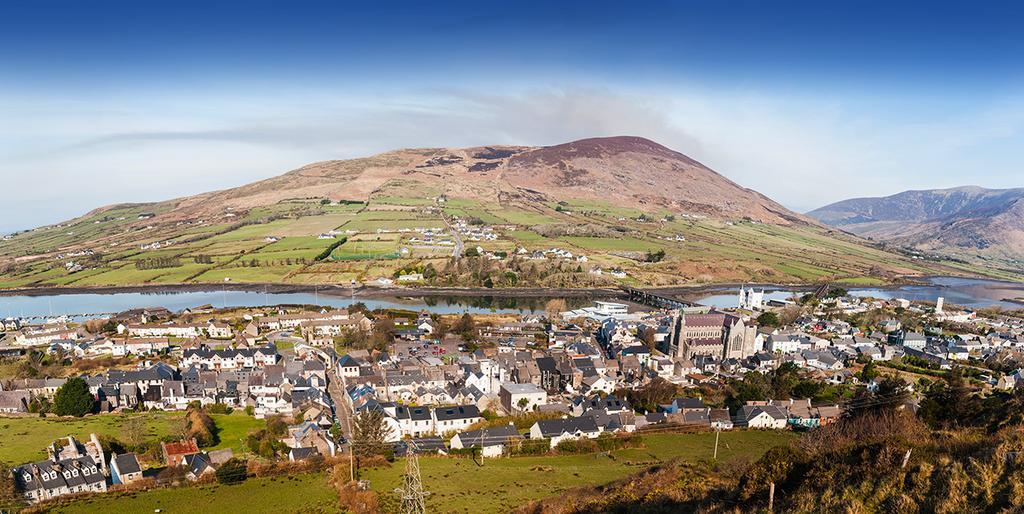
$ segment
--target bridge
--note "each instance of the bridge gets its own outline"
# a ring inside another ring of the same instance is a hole
[[[701,305],[657,294],[646,290],[622,286],[621,288],[628,296],[630,301],[658,308],[673,309],[696,310],[706,309],[706,307]]]
[[[813,294],[815,297],[820,299],[825,297],[831,289],[831,282],[825,282],[820,285],[814,290]]]

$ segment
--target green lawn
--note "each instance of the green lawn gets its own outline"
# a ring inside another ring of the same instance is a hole
[[[71,435],[82,441],[87,441],[90,433],[119,437],[126,420],[132,416],[146,416],[147,437],[158,439],[170,434],[172,418],[181,415],[180,413],[151,412],[151,413],[124,415],[96,415],[79,418],[68,418],[8,417],[0,418],[0,431],[3,435],[3,442],[0,446],[0,461],[15,465],[46,458],[45,448],[55,440]]]
[[[190,487],[164,488],[142,492],[102,494],[52,507],[48,512],[63,513],[106,513],[115,512],[119,514],[152,513],[157,509],[173,514],[194,513],[198,514],[238,512],[252,514],[259,513],[338,512],[338,500],[336,492],[328,483],[326,473],[308,473],[299,475],[259,478],[252,478],[240,484],[227,486],[214,484]]]
[[[635,251],[644,252],[650,250],[656,250],[664,247],[664,244],[628,237],[619,239],[613,238],[568,236],[561,239],[574,246],[588,250],[605,251]]]
[[[157,440],[170,434],[174,419],[183,415],[179,412],[149,412],[140,414],[110,414],[86,416],[81,418],[0,417],[0,432],[3,436],[3,441],[0,445],[0,461],[14,465],[46,458],[45,448],[55,440],[71,435],[82,441],[87,441],[90,433],[121,438],[123,425],[130,417],[141,416],[146,418],[146,434],[149,439]],[[231,448],[237,453],[243,451],[242,439],[249,431],[263,427],[265,422],[238,411],[230,415],[212,415],[219,429],[220,442],[214,449]]]
[[[466,512],[471,513],[506,512],[531,500],[557,495],[573,487],[606,483],[637,473],[654,462],[678,458],[689,461],[711,459],[715,437],[713,433],[698,434],[656,434],[645,437],[645,448],[628,449],[612,452],[614,459],[599,454],[488,459],[481,468],[471,459],[423,457],[419,461],[425,489],[431,493],[427,500],[428,510],[435,512]],[[737,431],[721,433],[719,459],[726,462],[741,456],[757,457],[771,447],[783,444],[794,436],[791,432]],[[371,487],[395,503],[398,499],[392,491],[400,485],[405,462],[399,460],[389,468],[362,471],[361,478],[370,480]]]

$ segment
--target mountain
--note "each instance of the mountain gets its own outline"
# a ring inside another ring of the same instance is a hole
[[[0,288],[240,282],[388,284],[388,277],[427,271],[421,285],[504,287],[602,287],[628,284],[665,286],[719,282],[801,283],[848,279],[880,284],[904,275],[950,273],[943,265],[904,258],[789,210],[761,194],[737,184],[690,157],[643,138],[624,136],[588,139],[546,147],[495,145],[482,147],[401,149],[363,158],[317,162],[274,177],[235,188],[153,203],[106,206],[70,221],[19,233],[0,240]],[[490,255],[484,264],[450,258],[479,250]]]
[[[808,212],[807,215],[831,226],[837,227],[857,235],[890,242],[923,251],[964,255],[976,255],[1011,260],[1024,258],[1024,188],[1008,189],[985,189],[974,185],[949,189],[908,191],[886,197],[845,200]]]
[[[596,201],[624,207],[658,207],[729,219],[747,218],[771,224],[816,223],[801,215],[793,212],[757,192],[740,186],[685,155],[643,138],[621,136],[587,139],[549,147],[493,146],[467,148],[411,149],[393,151],[367,158],[318,162],[270,179],[237,188],[178,200],[162,218],[185,218],[218,213],[227,208],[246,209],[298,198],[329,198],[333,200],[364,200],[381,192],[409,194],[413,185],[423,186],[429,192],[493,202],[543,202],[573,200]]]

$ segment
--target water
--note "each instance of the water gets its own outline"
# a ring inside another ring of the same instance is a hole
[[[927,279],[928,285],[909,285],[890,288],[850,288],[849,293],[856,296],[884,299],[901,298],[914,301],[935,301],[939,296],[944,297],[947,305],[953,304],[975,309],[989,307],[999,307],[1010,310],[1024,309],[1024,305],[1003,300],[1024,297],[1024,283],[1018,283],[979,279],[951,277],[935,277]],[[736,307],[738,288],[722,292],[716,292],[695,300],[700,303],[721,308]],[[766,299],[783,300],[806,294],[806,291],[795,291],[767,287],[765,295]]]
[[[201,291],[148,293],[94,293],[29,296],[0,296],[0,317],[36,318],[66,315],[76,320],[143,307],[163,307],[173,311],[210,304],[217,308],[234,307],[255,307],[273,305],[318,305],[335,308],[344,308],[359,301],[371,309],[382,308],[416,310],[425,309],[441,314],[464,313],[522,313],[543,312],[545,304],[550,298],[533,297],[529,298],[479,297],[419,297],[365,298],[308,293],[265,293],[253,291],[216,291]],[[591,304],[594,299],[572,298],[565,300],[571,309]]]
[[[83,315],[109,314],[142,307],[163,307],[173,311],[209,304],[215,307],[251,307],[292,304],[317,305],[334,308],[343,308],[360,301],[372,309],[382,308],[416,310],[425,309],[442,314],[463,313],[541,313],[549,297],[417,297],[365,298],[308,293],[265,293],[254,291],[213,291],[145,293],[90,293],[29,296],[0,296],[0,317],[36,318],[65,315],[80,320]],[[1008,309],[1023,309],[1024,305],[1002,300],[1009,298],[1024,298],[1024,284],[988,280],[947,277],[935,277],[927,285],[890,288],[856,288],[850,290],[851,294],[885,299],[898,298],[920,301],[932,301],[942,295],[947,303],[973,308],[996,306]],[[722,308],[736,307],[736,289],[725,289],[709,293],[696,302]],[[769,287],[765,298],[781,300],[805,293]],[[565,298],[568,308],[573,309],[591,305],[594,300],[607,298]]]

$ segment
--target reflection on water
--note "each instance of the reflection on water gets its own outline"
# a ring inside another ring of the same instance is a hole
[[[999,307],[1011,310],[1024,309],[1024,305],[1004,300],[1011,299],[1024,298],[1024,284],[989,280],[952,277],[936,277],[928,279],[929,285],[910,285],[893,288],[855,288],[848,290],[852,295],[884,299],[901,298],[914,301],[927,301],[934,302],[939,296],[944,297],[947,305],[953,304],[971,308]],[[697,300],[697,302],[721,308],[737,306],[738,288],[711,294]],[[805,294],[805,291],[796,292],[787,290],[767,288],[766,298],[781,300]]]
[[[311,293],[266,293],[251,291],[190,291],[182,292],[114,293],[108,294],[93,293],[34,296],[0,296],[0,316],[26,318],[67,315],[75,318],[85,315],[109,314],[142,307],[162,307],[175,311],[209,304],[215,307],[254,307],[272,305],[316,305],[335,308],[343,308],[358,302],[364,303],[371,309],[398,309],[417,310],[428,308],[433,312],[445,314],[468,312],[473,313],[521,313],[542,312],[549,297],[520,298],[483,296],[477,297],[423,297],[363,298]],[[591,304],[596,298],[565,298],[568,308],[577,308]]]
[[[124,293],[89,293],[34,296],[0,296],[0,316],[25,318],[66,315],[73,316],[107,314],[143,307],[162,307],[175,311],[209,304],[215,307],[252,307],[274,305],[317,305],[339,309],[360,301],[372,309],[425,309],[442,314],[463,313],[532,313],[543,312],[545,305],[552,297],[515,297],[481,296],[362,298],[310,293],[265,293],[254,291],[215,291]],[[1021,309],[1024,305],[1003,300],[1024,297],[1024,284],[950,277],[938,277],[929,280],[930,284],[890,288],[863,288],[850,290],[852,294],[886,299],[898,297],[918,301],[933,301],[942,295],[947,303],[973,308],[997,306],[1009,309]],[[736,288],[710,292],[696,302],[721,308],[735,307],[737,303]],[[563,297],[568,309],[578,309],[604,297]],[[782,300],[805,293],[769,288],[766,298]]]

